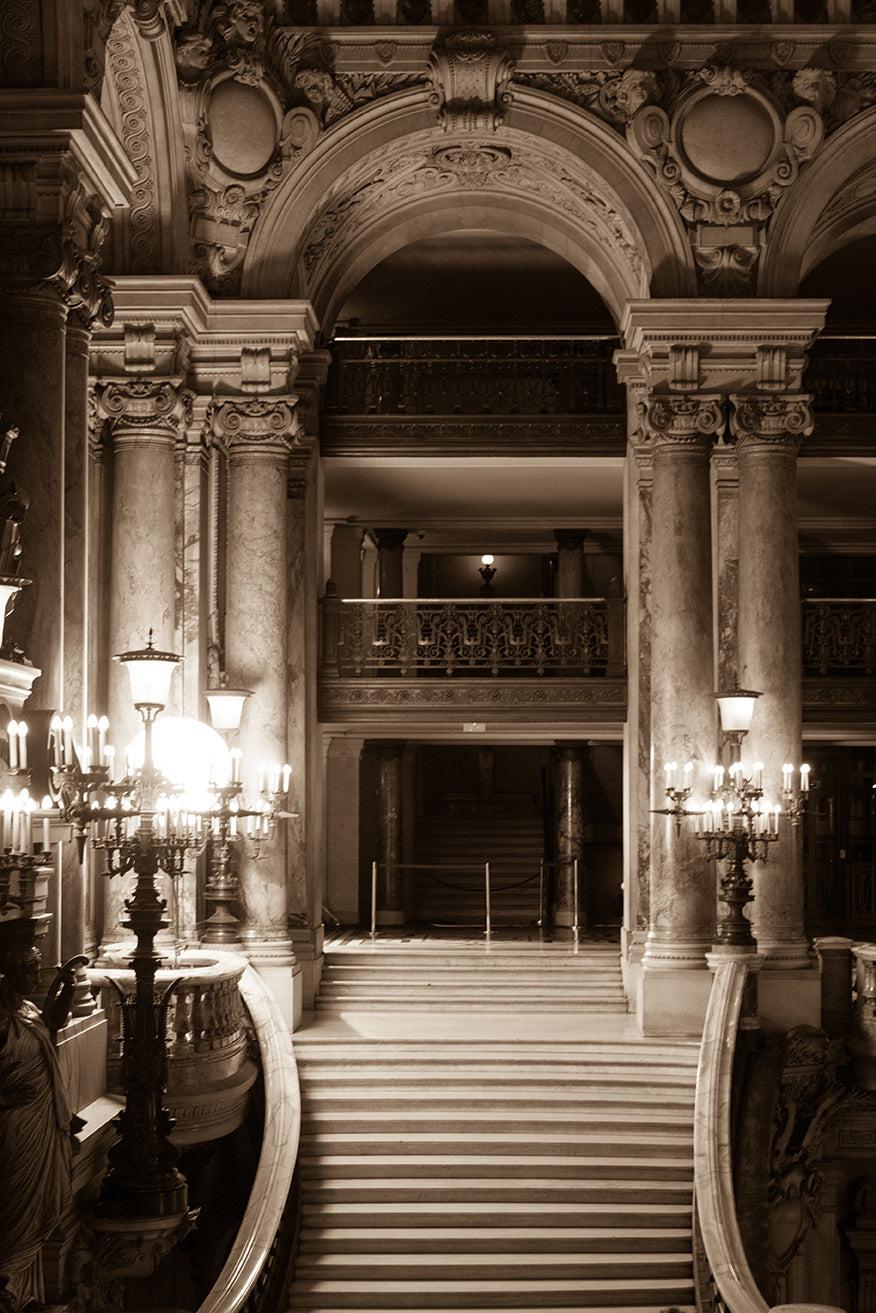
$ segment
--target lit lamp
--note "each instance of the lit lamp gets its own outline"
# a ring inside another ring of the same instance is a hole
[[[494,556],[491,554],[484,554],[481,558],[481,565],[479,572],[483,580],[483,585],[480,591],[482,595],[491,595],[493,591],[492,586],[492,581],[496,573],[494,566]]]
[[[117,841],[126,866],[137,874],[134,892],[125,904],[126,926],[137,936],[131,962],[135,978],[134,994],[120,998],[124,1021],[123,1068],[126,1104],[119,1120],[120,1138],[108,1153],[109,1167],[101,1188],[98,1212],[105,1216],[165,1220],[168,1232],[188,1228],[187,1184],[178,1167],[178,1151],[169,1139],[173,1119],[161,1104],[167,1081],[166,1016],[171,986],[156,1000],[154,979],[161,960],[155,950],[155,937],[166,925],[166,900],[159,895],[156,879],[160,869],[167,869],[165,844],[156,841],[155,818],[158,797],[165,783],[153,764],[152,723],[167,704],[171,679],[180,659],[175,654],[154,649],[151,629],[146,648],[120,654],[116,659],[129,670],[132,699],[144,723],[144,760],[139,782],[139,823],[133,835]],[[122,821],[113,815],[116,826],[120,831]]]
[[[807,808],[809,785],[809,765],[799,767],[799,793],[793,788],[794,766],[785,763],[782,772],[782,803],[771,804],[763,795],[763,762],[755,762],[749,772],[738,757],[726,768],[722,763],[715,764],[712,793],[702,810],[687,810],[691,791],[692,764],[685,765],[683,783],[679,784],[677,763],[667,763],[665,792],[671,805],[662,811],[675,817],[677,833],[684,818],[698,821],[694,836],[705,844],[707,859],[729,862],[720,879],[718,898],[725,908],[716,931],[717,944],[752,951],[756,946],[749,919],[744,914],[744,908],[752,899],[752,882],[744,864],[767,859],[769,846],[780,838],[780,818],[787,816],[795,826]],[[737,689],[731,693],[717,695],[724,743],[731,742],[739,754],[743,739],[750,729],[757,692]]]
[[[230,870],[231,845],[240,811],[238,800],[242,787],[239,775],[239,756],[233,760],[231,777],[227,784],[213,788],[218,805],[210,835],[210,866],[204,896],[214,907],[206,922],[202,942],[208,944],[235,944],[241,942],[240,923],[229,906],[238,898],[237,882]],[[220,688],[206,692],[213,728],[229,737],[239,729],[244,705],[251,691]]]

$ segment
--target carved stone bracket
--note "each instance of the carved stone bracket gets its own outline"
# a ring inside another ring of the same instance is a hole
[[[764,446],[770,448],[785,446],[794,453],[798,450],[803,437],[809,436],[814,431],[814,421],[810,405],[811,398],[804,394],[774,396],[731,396],[730,428],[739,446]]]
[[[178,381],[137,379],[123,382],[111,382],[94,387],[95,409],[97,417],[108,422],[115,437],[132,430],[139,441],[149,434],[176,440],[181,426],[191,423],[193,413],[193,393],[182,387]]]
[[[210,419],[211,433],[229,453],[238,456],[266,456],[286,458],[297,444],[300,427],[296,411],[297,397],[275,398],[226,401],[213,407]]]
[[[435,44],[430,54],[427,72],[432,86],[431,102],[437,107],[439,122],[446,131],[493,131],[504,119],[512,100],[508,85],[515,69],[511,57],[492,33],[477,31],[460,31],[450,33]]]
[[[646,407],[645,424],[657,447],[678,447],[710,450],[715,435],[723,429],[725,422],[722,400],[719,396],[688,395],[653,395]]]

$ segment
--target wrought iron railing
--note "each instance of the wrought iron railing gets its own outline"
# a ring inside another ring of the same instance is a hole
[[[872,675],[876,669],[876,600],[862,599],[832,598],[828,599],[805,599],[803,606],[803,667],[806,674]]]
[[[340,339],[333,344],[334,366],[330,374],[326,402],[326,415],[524,415],[625,414],[625,400],[612,360],[617,339],[495,340],[376,339]]]
[[[339,600],[329,588],[323,601],[323,640],[322,673],[328,676],[361,677],[365,676],[514,675],[536,677],[556,673],[582,677],[597,676],[619,677],[624,673],[624,607],[623,598],[514,600],[470,599],[448,600]]]
[[[803,388],[813,394],[813,408],[817,414],[872,414],[876,406],[876,338],[821,338],[814,343],[809,353],[809,363],[803,379]]]

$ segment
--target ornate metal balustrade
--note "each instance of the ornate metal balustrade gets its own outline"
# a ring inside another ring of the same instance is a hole
[[[825,675],[829,674],[869,676],[876,672],[876,601],[865,599],[805,599],[803,607],[803,668],[806,675]]]
[[[537,677],[557,672],[570,676],[622,676],[624,672],[624,606],[622,598],[500,601],[485,599],[389,601],[341,600],[328,591],[323,603],[323,675],[338,677],[436,675],[477,675],[493,677],[509,674]]]
[[[812,391],[815,411],[819,414],[854,414],[871,415],[876,407],[876,340],[869,338],[852,339],[844,338],[822,338],[815,342],[809,352],[809,364],[803,380],[805,390]]]
[[[617,339],[515,340],[398,340],[390,339],[338,340],[333,347],[334,362],[326,400],[326,415],[527,415],[624,414],[625,402],[612,361]]]

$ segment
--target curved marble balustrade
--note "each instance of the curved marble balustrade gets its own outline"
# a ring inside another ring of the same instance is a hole
[[[704,1308],[724,1309],[728,1313],[771,1313],[757,1286],[746,1257],[738,1223],[733,1183],[731,1141],[731,1094],[734,1055],[747,977],[761,965],[757,954],[723,955],[715,953],[709,959],[714,976],[704,1026],[697,1080],[694,1120],[694,1163],[695,1203],[707,1271],[695,1273]],[[819,1305],[783,1305],[773,1309],[773,1313],[842,1313],[837,1309]]]
[[[861,1087],[872,1090],[876,1089],[876,944],[854,944],[851,950],[856,960],[856,987],[849,1047],[854,1057],[856,1078]]]
[[[277,1256],[281,1227],[294,1231],[295,1217],[289,1206],[300,1135],[301,1113],[300,1091],[289,1026],[274,999],[253,968],[247,967],[240,980],[240,992],[247,1007],[259,1046],[264,1084],[265,1114],[263,1137],[254,1183],[241,1225],[228,1257],[211,1292],[198,1309],[198,1313],[236,1313],[247,1303],[253,1303],[258,1288],[267,1283],[266,1265]]]
[[[165,1103],[176,1123],[171,1137],[176,1144],[185,1145],[216,1139],[236,1129],[245,1120],[249,1091],[258,1073],[248,1054],[248,1038],[240,981],[249,964],[244,957],[234,954],[212,954],[194,949],[180,955],[177,966],[163,966],[156,975],[156,993],[175,980],[167,1013],[168,1081]],[[129,995],[134,989],[134,973],[126,964],[130,953],[122,948],[103,965],[88,972],[93,986],[100,986],[108,1019],[107,1086],[109,1093],[122,1094],[122,1021],[118,997],[110,982]]]

